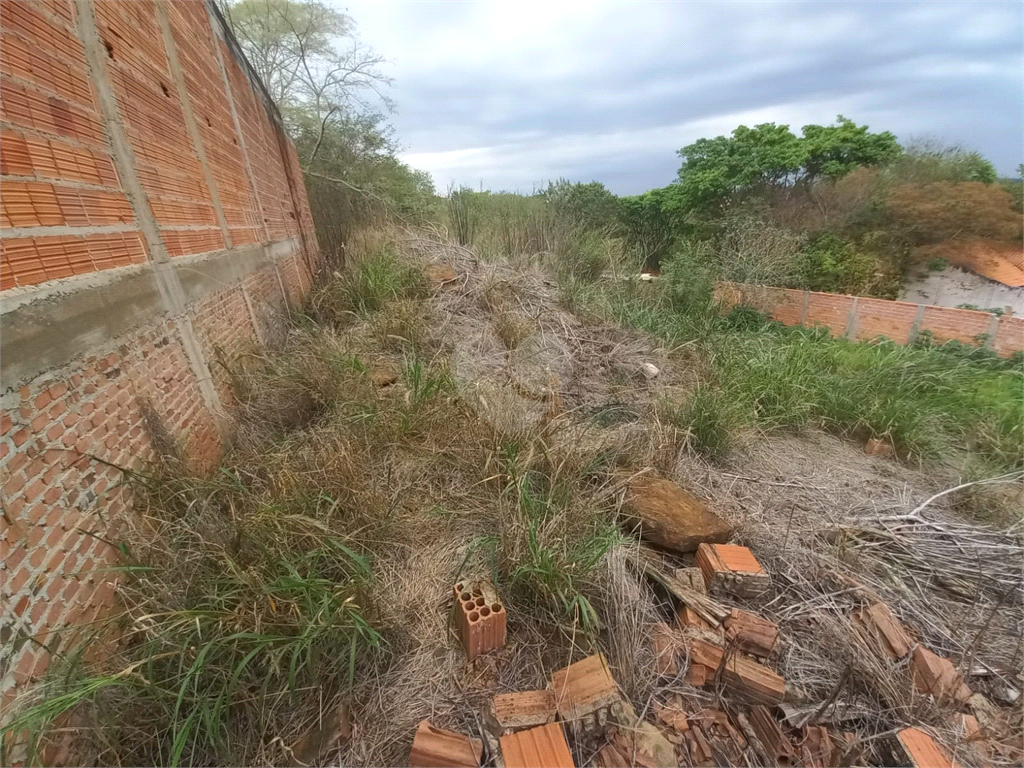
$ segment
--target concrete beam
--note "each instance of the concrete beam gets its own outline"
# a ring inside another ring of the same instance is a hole
[[[154,324],[171,314],[165,305],[158,281],[156,265],[149,263],[118,268],[4,293],[0,297],[3,333],[0,337],[0,379],[5,390],[11,390],[47,371],[63,367],[78,357],[90,353],[129,332]],[[274,244],[273,248],[259,244],[192,257],[179,257],[166,265],[180,286],[186,309],[212,293],[229,288],[238,288],[246,277],[265,268],[276,268],[277,261],[292,258],[299,246],[295,239]]]

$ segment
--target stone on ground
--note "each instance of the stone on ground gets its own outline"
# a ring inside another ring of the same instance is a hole
[[[726,543],[732,532],[732,528],[727,522],[710,511],[705,504],[675,483],[665,479],[646,476],[631,481],[627,498],[627,511],[632,521],[639,525],[641,537],[655,545],[685,553],[694,552],[701,543]]]

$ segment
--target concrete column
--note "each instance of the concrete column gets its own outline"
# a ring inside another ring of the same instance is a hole
[[[246,145],[244,133],[237,112],[229,79],[219,43],[222,38],[223,33],[211,7],[211,3],[207,0],[206,4],[210,26],[213,32],[214,49],[234,126],[240,152],[242,156],[263,232],[265,242],[270,242],[269,230],[262,206],[255,178]]]
[[[856,320],[858,304],[858,297],[855,296],[850,310],[847,319],[844,337],[851,340],[853,339],[856,331]]]
[[[984,346],[990,349],[994,348],[996,336],[997,336],[1001,319],[999,315],[992,314],[990,320],[987,332],[987,337]]]
[[[810,290],[804,290],[803,295],[803,299],[801,315],[800,320],[800,325],[803,326],[805,325],[809,306],[809,300]]]
[[[211,372],[186,312],[185,296],[177,274],[174,269],[144,188],[137,173],[133,150],[124,131],[118,106],[107,71],[107,53],[97,30],[93,0],[75,0],[76,4],[78,33],[96,91],[106,134],[111,146],[112,158],[127,197],[131,204],[136,223],[146,242],[152,268],[163,307],[174,319],[183,346],[207,409],[213,414],[219,427],[223,429],[225,413],[214,384]]]
[[[915,316],[908,333],[908,344],[914,343],[918,338],[923,320],[925,309],[925,304],[918,304]]]
[[[231,235],[224,215],[217,184],[208,163],[201,135],[192,108],[187,86],[177,55],[176,48],[164,0],[156,0],[155,5],[156,17],[160,26],[169,67],[177,88],[187,129],[198,158],[222,234],[226,248],[232,248]]]

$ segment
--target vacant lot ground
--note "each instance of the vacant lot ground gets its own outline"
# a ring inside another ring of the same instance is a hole
[[[710,707],[743,712],[729,690],[695,688],[678,675],[658,675],[652,640],[656,622],[674,622],[675,601],[636,566],[642,547],[621,514],[630,480],[647,474],[675,480],[734,527],[733,541],[750,547],[772,579],[768,592],[750,600],[722,599],[779,624],[780,641],[772,664],[787,683],[787,706],[817,713],[851,762],[885,763],[885,738],[908,724],[926,728],[959,764],[1020,764],[1022,640],[1020,486],[1020,376],[994,362],[888,346],[848,345],[765,327],[758,318],[674,313],[666,289],[617,280],[557,279],[539,268],[484,261],[475,252],[416,233],[364,234],[356,263],[318,288],[275,345],[229,362],[242,405],[234,448],[212,477],[189,477],[168,438],[166,460],[150,474],[128,478],[138,493],[138,525],[126,535],[121,643],[89,666],[67,658],[44,690],[45,699],[15,725],[39,734],[55,717],[63,729],[36,746],[69,746],[82,761],[103,764],[405,765],[417,724],[426,717],[436,726],[480,737],[483,713],[495,693],[545,688],[553,670],[602,651],[622,692],[642,719],[678,693],[693,716]],[[904,660],[879,658],[856,628],[851,612],[882,600],[922,646],[948,659],[981,700],[944,702],[915,689]],[[469,663],[452,626],[452,584],[470,577],[492,582],[508,613],[506,646]],[[570,739],[576,765],[594,765],[602,735]],[[987,729],[983,741],[967,741],[960,715],[974,713]],[[865,455],[867,437],[895,447],[894,456]],[[665,566],[693,566],[693,556],[663,551]],[[737,762],[755,765],[762,759],[751,745]],[[938,496],[961,482],[997,479]]]

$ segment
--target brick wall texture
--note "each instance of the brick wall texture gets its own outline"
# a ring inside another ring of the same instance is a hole
[[[38,679],[76,631],[116,605],[117,580],[108,570],[120,525],[131,512],[132,499],[118,467],[139,468],[155,456],[153,419],[177,441],[196,470],[212,469],[219,457],[234,396],[223,367],[216,364],[266,337],[285,303],[302,300],[320,261],[297,156],[253,74],[204,0],[0,0],[0,303],[58,287],[60,294],[88,291],[91,281],[125,272],[201,258],[234,259],[241,248],[264,247],[275,255],[247,271],[234,269],[234,281],[173,306],[155,307],[149,320],[118,337],[104,339],[86,353],[25,380],[0,382],[0,478],[2,482],[0,707],[7,715],[12,701]]]
[[[1002,356],[1008,357],[1024,350],[1024,318],[1008,316],[997,317],[987,312],[852,296],[722,282],[717,286],[716,297],[726,306],[746,305],[767,314],[784,325],[828,328],[833,337],[845,337],[855,340],[869,340],[884,337],[901,344],[906,344],[928,332],[935,344],[954,340],[970,344],[985,344]]]

